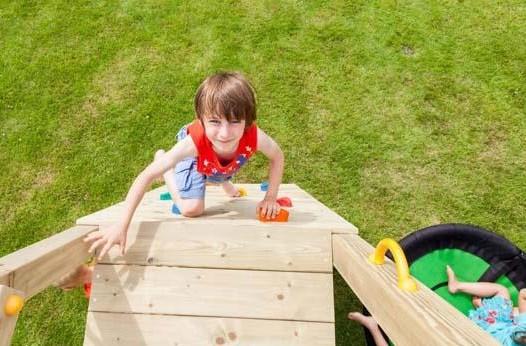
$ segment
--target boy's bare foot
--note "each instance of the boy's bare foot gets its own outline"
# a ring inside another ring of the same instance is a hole
[[[359,312],[350,312],[348,315],[348,319],[356,321],[370,330],[378,328],[378,324],[375,319],[371,316],[366,316]]]
[[[453,294],[457,293],[458,289],[458,282],[456,278],[455,274],[451,267],[448,264],[446,267],[446,270],[448,278],[448,288],[449,292]]]
[[[223,189],[228,196],[231,197],[239,197],[241,196],[240,192],[231,182],[227,181],[221,184]]]
[[[60,279],[56,284],[56,286],[66,291],[81,286],[85,283],[91,282],[93,267],[84,264],[78,267],[73,271],[67,274]]]

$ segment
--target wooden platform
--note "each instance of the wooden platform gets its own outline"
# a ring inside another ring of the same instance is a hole
[[[141,344],[162,345],[335,345],[331,233],[356,233],[356,228],[295,185],[283,185],[279,195],[291,197],[294,205],[289,223],[261,223],[255,219],[255,205],[262,199],[264,192],[259,191],[259,185],[242,185],[248,190],[248,197],[230,199],[217,187],[207,187],[206,212],[203,217],[188,219],[171,213],[171,201],[161,201],[158,196],[165,191],[164,187],[149,192],[137,210],[128,237],[129,248],[125,257],[120,257],[114,249],[96,266],[89,309],[85,338],[85,345]],[[121,215],[122,203],[79,219],[77,223],[87,225],[106,225],[115,221]]]

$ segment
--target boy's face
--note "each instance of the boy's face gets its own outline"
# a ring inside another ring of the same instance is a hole
[[[245,120],[233,120],[229,122],[226,118],[215,116],[202,117],[206,136],[211,142],[215,150],[220,154],[230,154],[235,152],[238,146],[238,144],[244,132],[245,126]]]

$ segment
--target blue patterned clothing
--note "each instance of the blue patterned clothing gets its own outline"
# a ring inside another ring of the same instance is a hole
[[[512,340],[512,334],[520,328],[521,330],[526,328],[526,312],[517,316],[513,316],[513,307],[511,301],[500,296],[495,296],[490,298],[484,298],[480,307],[469,312],[469,318],[479,326],[486,331],[496,339],[503,345],[508,346],[521,346]]]

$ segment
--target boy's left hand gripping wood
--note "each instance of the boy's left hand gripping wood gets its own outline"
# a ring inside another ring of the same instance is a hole
[[[15,328],[18,315],[24,303],[24,296],[23,292],[14,289],[0,284],[0,345],[10,345],[11,339]]]

